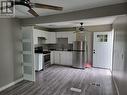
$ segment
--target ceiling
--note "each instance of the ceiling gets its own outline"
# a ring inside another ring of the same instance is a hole
[[[58,14],[68,12],[80,10],[85,9],[97,7],[109,5],[121,3],[126,2],[126,0],[31,0],[31,2],[36,3],[34,2],[39,3],[48,4],[52,5],[59,6],[63,7],[63,11],[57,11],[45,9],[34,8],[34,9],[40,16],[44,16],[54,14]],[[23,6],[17,5],[19,6],[16,6],[15,14],[16,12],[16,17],[21,18],[33,17],[32,15],[27,12],[28,8]]]
[[[110,16],[108,17],[104,17],[98,18],[88,19],[76,20],[72,21],[58,22],[52,23],[38,24],[35,25],[46,28],[65,28],[72,27],[76,27],[80,26],[80,23],[83,22],[84,24],[84,26],[92,26],[101,25],[112,24],[116,18],[118,16]]]

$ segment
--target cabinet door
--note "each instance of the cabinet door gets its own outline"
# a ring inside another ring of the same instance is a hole
[[[41,30],[39,30],[40,34],[39,38],[40,37],[44,37],[47,38],[47,31]]]
[[[47,38],[47,32],[45,31],[40,30],[36,29],[33,29],[33,34],[34,44],[38,44],[38,37],[43,37]]]
[[[61,65],[66,65],[67,63],[65,55],[66,57],[65,53],[66,54],[65,52],[61,52],[60,56],[61,60]]]
[[[50,43],[50,33],[48,31],[47,34],[46,43]]]
[[[61,64],[63,65],[72,66],[72,52],[67,52],[69,51],[66,52],[65,50],[63,53],[62,51],[60,58],[61,56]]]
[[[68,38],[68,36],[69,32],[57,32],[56,36],[57,34],[57,38]]]
[[[56,38],[62,38],[62,36],[61,32],[56,32]]]
[[[55,51],[55,64],[60,64],[60,55],[59,51]]]
[[[76,33],[72,32],[68,35],[68,43],[74,43],[72,42],[76,41]]]
[[[65,59],[69,62],[68,63],[67,65],[72,66],[72,52],[68,52],[67,57],[67,59]]]
[[[47,38],[46,43],[48,43],[53,44],[51,43],[55,44],[56,42],[56,33],[54,32],[47,32]]]
[[[56,43],[56,34],[57,33],[54,32],[50,33],[50,43]]]
[[[55,62],[55,53],[54,52],[56,51],[51,51],[51,64],[54,64]]]

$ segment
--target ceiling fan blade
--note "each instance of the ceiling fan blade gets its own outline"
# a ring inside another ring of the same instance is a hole
[[[34,16],[36,17],[40,16],[32,9],[29,9],[28,12]]]
[[[34,6],[32,7],[38,8],[42,8],[46,9],[57,10],[62,11],[63,9],[63,7],[56,6],[44,4],[34,3]]]

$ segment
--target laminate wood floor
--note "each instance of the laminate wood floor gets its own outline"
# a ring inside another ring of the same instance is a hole
[[[72,68],[68,67],[58,66],[54,65],[56,66],[51,66],[51,67],[44,71],[38,72],[36,75],[36,82],[22,81],[11,87],[1,92],[0,91],[0,95],[117,95],[112,80],[110,73],[108,70],[102,69],[92,68],[83,70],[79,69]],[[73,88],[77,88],[81,90],[81,92],[76,92],[69,89]]]

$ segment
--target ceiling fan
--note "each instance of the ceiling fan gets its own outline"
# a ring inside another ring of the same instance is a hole
[[[6,9],[6,7],[10,7],[10,8],[16,5],[20,5],[25,6],[29,8],[28,12],[34,16],[36,17],[39,16],[33,9],[34,8],[39,8],[48,9],[62,11],[63,9],[63,7],[56,6],[44,4],[37,3],[33,3],[29,0],[22,0],[16,1],[18,0],[12,1],[12,0],[8,2],[11,2],[11,6],[5,6]],[[1,9],[3,9],[3,7],[0,8]]]
[[[82,32],[86,31],[83,25],[83,22],[80,22],[80,26],[79,27],[75,27],[75,32],[74,33]]]
[[[80,31],[84,31],[83,22],[80,23],[81,26],[79,28]]]

